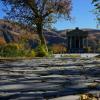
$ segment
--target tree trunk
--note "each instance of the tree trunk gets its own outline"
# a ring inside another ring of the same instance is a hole
[[[48,52],[48,48],[46,42],[43,32],[43,26],[40,22],[38,25],[37,23],[37,33],[39,37],[40,41],[39,45],[44,46],[45,51]]]

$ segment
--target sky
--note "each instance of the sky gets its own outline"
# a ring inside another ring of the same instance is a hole
[[[56,26],[57,29],[63,29],[61,30],[68,28],[69,29],[73,28],[74,30],[75,27],[84,28],[91,28],[96,29],[96,25],[97,25],[95,18],[96,20],[95,16],[92,11],[94,8],[94,7],[91,3],[92,0],[72,0],[72,6],[73,6],[71,15],[73,19],[71,22],[63,20],[64,19],[60,19],[56,24],[53,25]]]
[[[73,29],[77,27],[82,28],[91,28],[96,29],[96,25],[97,25],[95,18],[95,16],[92,12],[92,11],[94,8],[94,7],[91,3],[92,0],[72,0],[72,6],[73,6],[72,10],[71,15],[73,19],[72,21],[67,21],[63,19],[59,19],[59,21],[57,21],[54,25],[53,23],[53,27],[54,27],[59,30],[68,29]],[[0,19],[3,19],[3,17],[5,14],[2,10],[3,6],[4,7],[0,2]]]

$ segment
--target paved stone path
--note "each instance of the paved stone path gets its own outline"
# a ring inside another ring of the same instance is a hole
[[[68,100],[70,96],[72,98],[71,94],[72,95],[75,96],[76,94],[76,98],[79,97],[80,94],[88,93],[92,93],[95,95],[100,95],[100,59],[96,60],[92,58],[90,59],[71,58],[44,58],[42,59],[24,60],[9,62],[11,61],[0,61],[0,100],[47,100],[51,99],[57,100],[61,100],[59,99],[61,97],[64,99],[61,99],[62,100]],[[65,96],[67,98],[65,99],[64,98]],[[72,100],[76,100],[75,98]],[[53,99],[56,98],[58,99]]]

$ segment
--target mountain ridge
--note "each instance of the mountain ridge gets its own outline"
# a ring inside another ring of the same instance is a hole
[[[19,38],[25,37],[26,39],[26,36],[28,40],[31,40],[31,45],[36,45],[36,44],[39,39],[38,35],[37,35],[35,30],[34,32],[34,29],[27,27],[29,28],[22,27],[18,24],[15,24],[12,22],[4,20],[0,20],[0,39],[2,39],[3,43],[8,43],[13,41],[16,42],[17,42],[21,39]],[[50,45],[57,44],[61,44],[65,46],[66,46],[66,32],[74,29],[66,29],[64,30],[58,30],[60,31],[56,30],[44,30],[44,34],[47,41],[47,44]],[[92,29],[84,28],[80,30],[87,31],[88,31],[89,35],[88,38],[89,36],[89,40],[94,41],[95,41],[97,45],[99,43],[96,41],[100,41],[99,39],[100,37],[100,30],[98,29]]]

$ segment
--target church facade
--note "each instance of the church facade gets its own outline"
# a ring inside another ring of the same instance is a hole
[[[88,32],[87,31],[83,31],[78,28],[77,28],[74,30],[70,31],[66,33],[67,37],[67,47],[68,53],[84,53],[86,49],[87,47],[88,49]]]

